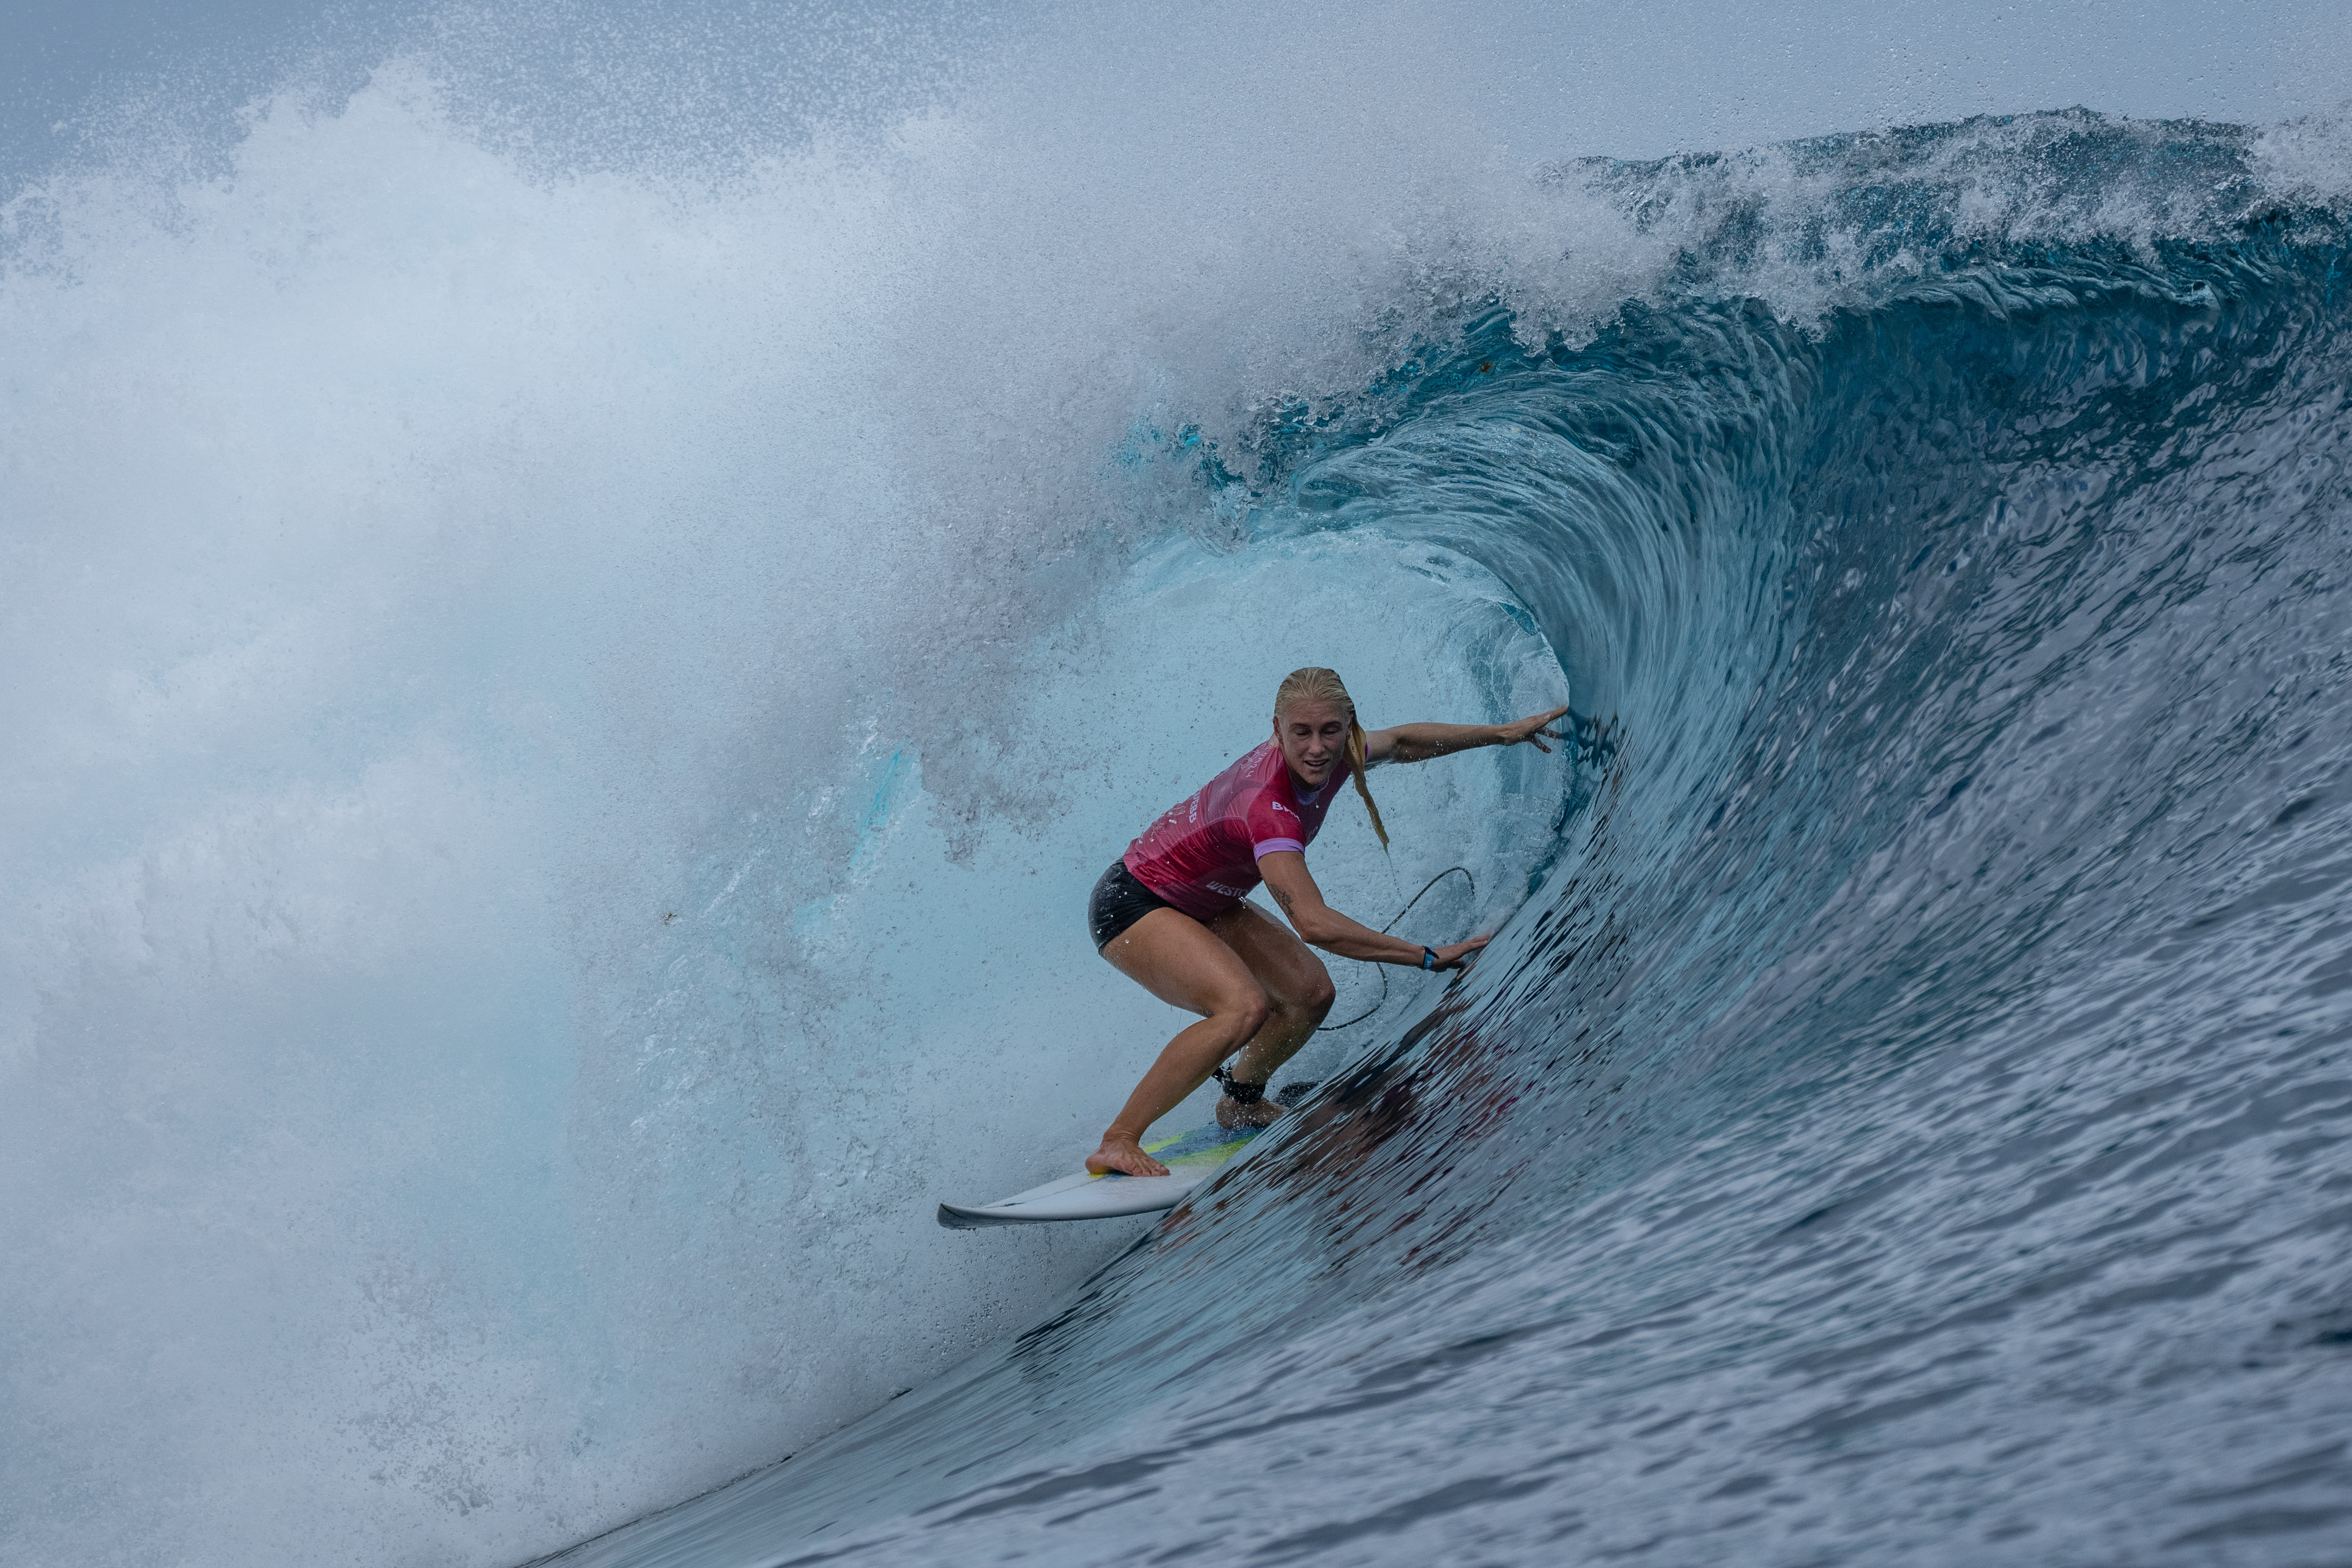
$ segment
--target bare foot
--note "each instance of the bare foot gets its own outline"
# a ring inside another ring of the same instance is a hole
[[[1269,1126],[1282,1115],[1288,1113],[1290,1108],[1270,1098],[1244,1106],[1228,1095],[1221,1098],[1215,1108],[1215,1120],[1221,1128],[1232,1130],[1244,1126],[1262,1128]]]
[[[1169,1168],[1144,1152],[1136,1137],[1115,1131],[1106,1133],[1100,1147],[1084,1162],[1088,1173],[1099,1175],[1114,1172],[1131,1176],[1158,1176],[1169,1174]]]

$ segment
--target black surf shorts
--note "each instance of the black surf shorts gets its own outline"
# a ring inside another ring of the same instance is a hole
[[[1153,910],[1173,907],[1137,879],[1121,859],[1115,860],[1095,885],[1087,903],[1089,930],[1098,952]]]

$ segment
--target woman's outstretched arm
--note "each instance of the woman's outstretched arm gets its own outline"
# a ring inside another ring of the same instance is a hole
[[[1308,870],[1302,852],[1275,850],[1258,858],[1257,864],[1264,880],[1301,939],[1311,945],[1353,959],[1420,967],[1425,960],[1423,945],[1372,930],[1327,906]],[[1486,945],[1488,938],[1481,937],[1429,950],[1436,954],[1436,968],[1451,968]]]
[[[1550,749],[1543,741],[1562,739],[1561,732],[1549,727],[1569,711],[1565,706],[1540,714],[1501,725],[1456,725],[1419,721],[1366,733],[1367,764],[1389,762],[1422,762],[1457,752],[1486,746],[1530,743],[1548,753]]]

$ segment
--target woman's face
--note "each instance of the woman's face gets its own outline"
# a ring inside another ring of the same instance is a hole
[[[1275,736],[1292,774],[1310,791],[1322,788],[1345,753],[1349,726],[1346,710],[1335,703],[1303,699],[1275,717]]]

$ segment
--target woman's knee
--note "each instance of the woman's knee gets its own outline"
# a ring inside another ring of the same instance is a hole
[[[1318,1025],[1334,1005],[1336,990],[1328,973],[1318,961],[1285,975],[1279,1009],[1287,1016],[1305,1018]]]
[[[1318,1023],[1332,1009],[1336,997],[1336,987],[1328,971],[1318,962],[1301,999],[1302,1005]]]
[[[1263,989],[1253,985],[1245,990],[1238,986],[1219,1001],[1214,1016],[1227,1022],[1236,1039],[1244,1040],[1254,1037],[1264,1026],[1271,1013],[1272,1004]]]

